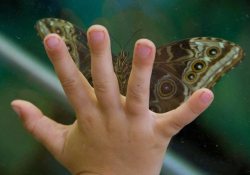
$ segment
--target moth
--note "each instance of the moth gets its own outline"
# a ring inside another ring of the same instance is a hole
[[[208,37],[197,37],[179,41],[158,47],[156,50],[155,61],[153,65],[150,87],[149,109],[158,113],[163,113],[176,108],[186,101],[190,97],[192,93],[201,88],[207,88],[211,89],[222,76],[240,63],[243,59],[245,54],[242,48],[234,43],[223,39]],[[83,30],[69,22],[61,19],[51,18],[46,18],[38,21],[35,26],[39,36],[43,40],[45,36],[51,33],[55,33],[61,36],[65,43],[72,58],[79,69],[92,86],[93,82],[91,75],[91,57],[86,34]],[[119,84],[120,93],[125,96],[126,94],[129,77],[132,67],[132,60],[124,50],[122,50],[118,56],[112,54],[113,65]]]

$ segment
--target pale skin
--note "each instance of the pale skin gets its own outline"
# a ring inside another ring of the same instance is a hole
[[[149,87],[151,74],[155,53],[155,47],[153,43],[146,39],[138,40],[135,45],[132,70],[129,81],[127,93],[126,97],[120,95],[117,79],[114,73],[111,59],[110,40],[107,30],[103,26],[97,25],[90,27],[87,33],[91,55],[92,62],[91,69],[95,88],[93,89],[85,78],[77,68],[69,54],[66,46],[61,38],[55,34],[48,35],[44,40],[46,51],[55,69],[55,71],[70,102],[75,111],[77,119],[73,124],[68,126],[57,123],[44,115],[37,107],[27,101],[19,100],[12,101],[11,105],[20,118],[26,130],[33,135],[33,137],[43,144],[55,157],[61,163],[74,175],[159,175],[166,150],[171,138],[176,134],[185,126],[191,122],[209,106],[214,98],[212,92],[207,89],[201,89],[197,91],[190,97],[188,101],[176,109],[164,114],[157,114],[148,110],[149,102]]]

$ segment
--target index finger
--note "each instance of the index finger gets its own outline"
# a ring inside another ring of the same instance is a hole
[[[54,67],[56,73],[68,98],[71,104],[75,110],[77,112],[81,110],[82,110],[82,104],[89,106],[91,97],[90,96],[93,92],[92,88],[86,79],[81,73],[78,69],[71,57],[68,51],[67,47],[62,39],[56,34],[51,34],[47,36],[46,36],[44,40],[44,43],[46,51]]]

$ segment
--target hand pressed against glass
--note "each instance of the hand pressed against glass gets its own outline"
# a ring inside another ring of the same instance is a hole
[[[155,53],[155,46],[150,40],[142,39],[136,42],[134,51],[132,71],[130,76],[126,98],[120,95],[117,79],[113,70],[110,46],[110,39],[107,31],[103,26],[94,25],[88,31],[88,39],[91,52],[92,65],[91,69],[95,88],[93,89],[85,78],[77,68],[69,54],[66,46],[63,41],[58,35],[52,34],[48,35],[45,39],[45,48],[59,78],[66,94],[76,113],[77,119],[72,125],[67,126],[59,124],[44,116],[40,110],[29,102],[18,100],[11,102],[12,106],[19,116],[25,128],[54,155],[56,159],[69,169],[72,174],[77,175],[88,175],[92,174],[111,175],[155,175],[159,174],[167,147],[172,136],[179,132],[183,127],[191,122],[211,104],[213,98],[213,94],[210,90],[202,89],[195,92],[186,103],[174,110],[163,114],[157,114],[148,110],[149,102],[149,87],[151,74]]]

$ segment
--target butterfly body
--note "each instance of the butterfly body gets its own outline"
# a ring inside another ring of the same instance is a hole
[[[187,100],[193,92],[201,88],[212,88],[215,83],[219,81],[222,76],[241,62],[245,55],[243,49],[239,46],[229,41],[217,38],[205,37],[198,37],[175,42],[156,48],[156,54],[152,72],[150,87],[150,102],[149,109],[159,113],[166,112],[176,108]],[[91,74],[91,58],[86,33],[76,26],[66,21],[59,19],[48,18],[39,20],[35,26],[42,40],[47,35],[51,33],[56,33],[60,35],[66,44],[71,55],[77,66],[90,83],[93,84]],[[119,56],[112,55],[114,70],[118,80],[121,94],[126,95],[128,81],[132,67],[132,60],[123,49],[119,55]]]
[[[128,81],[132,67],[132,62],[130,58],[129,57],[129,51],[127,55],[123,49],[122,49],[118,57],[114,56],[116,58],[112,59],[116,61],[113,63],[114,67],[114,71],[117,77],[119,85],[120,91],[120,92],[122,95],[126,95]]]

